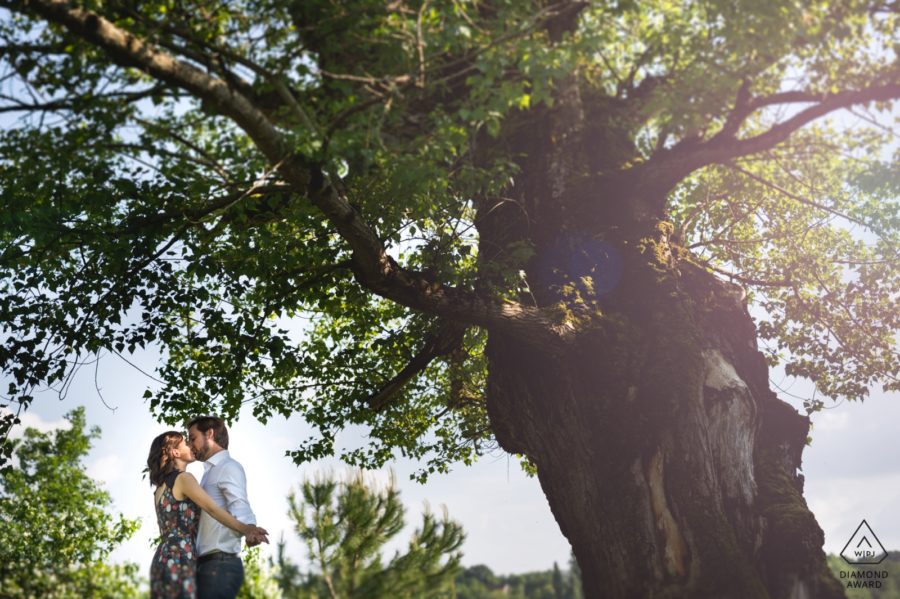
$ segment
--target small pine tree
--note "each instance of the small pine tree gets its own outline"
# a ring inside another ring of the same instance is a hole
[[[288,599],[300,596],[301,591],[304,587],[304,579],[303,574],[298,566],[289,559],[286,554],[286,543],[283,532],[276,546],[276,554],[275,558],[269,557],[269,567],[273,572],[273,576],[282,592],[283,596]]]
[[[379,491],[366,483],[362,473],[358,473],[342,483],[331,477],[304,481],[299,494],[292,492],[289,496],[289,515],[294,520],[298,534],[308,548],[313,570],[296,597],[324,599],[435,599],[452,597],[453,579],[459,569],[461,554],[459,550],[464,538],[461,526],[450,520],[446,513],[440,519],[428,510],[424,513],[421,527],[415,531],[405,552],[397,552],[387,561],[383,555],[384,546],[404,528],[404,509],[393,481],[384,489]],[[286,563],[282,555],[279,561]]]

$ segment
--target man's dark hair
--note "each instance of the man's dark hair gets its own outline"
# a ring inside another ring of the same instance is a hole
[[[211,429],[214,431],[213,438],[216,443],[224,449],[228,449],[229,439],[227,428],[223,420],[214,416],[200,416],[192,419],[187,426],[188,430],[195,425],[199,431],[204,434]]]

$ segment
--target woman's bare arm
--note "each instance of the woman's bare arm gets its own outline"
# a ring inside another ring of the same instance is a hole
[[[191,499],[204,511],[224,525],[245,536],[258,532],[267,536],[267,531],[254,525],[242,523],[213,501],[211,497],[205,492],[196,479],[190,472],[177,476],[173,490],[177,494],[181,494]]]

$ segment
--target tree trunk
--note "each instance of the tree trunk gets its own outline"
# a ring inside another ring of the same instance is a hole
[[[617,325],[604,328],[586,326],[575,345],[538,352],[493,332],[488,347],[490,366],[488,409],[499,442],[506,451],[527,455],[537,467],[539,479],[556,519],[571,544],[581,569],[586,598],[843,598],[843,589],[827,568],[822,548],[824,536],[802,497],[803,476],[797,472],[810,423],[769,391],[767,366],[756,346],[756,334],[739,289],[717,280],[695,265],[670,255],[668,224],[662,223],[642,235],[606,241],[623,262],[621,279],[598,300],[598,318]]]

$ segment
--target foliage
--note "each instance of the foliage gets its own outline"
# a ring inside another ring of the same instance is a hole
[[[273,576],[284,597],[289,599],[298,597],[302,597],[308,585],[308,581],[300,567],[289,559],[286,554],[286,543],[283,533],[276,546],[276,557],[269,557],[269,566],[273,573]]]
[[[106,512],[112,502],[107,492],[85,473],[84,459],[90,448],[91,441],[99,436],[99,428],[85,429],[84,408],[76,408],[65,417],[70,427],[45,433],[29,427],[13,446],[13,456],[16,466],[0,475],[0,585],[3,597],[20,598],[45,597],[49,599],[123,597],[138,597],[139,576],[136,564],[107,565],[107,556],[119,544],[131,537],[140,523],[120,515],[115,518]]]
[[[413,533],[405,552],[396,551],[389,560],[384,554],[385,546],[400,533],[404,526],[404,508],[393,482],[379,490],[365,480],[362,472],[342,482],[332,477],[305,481],[298,492],[289,496],[289,513],[295,524],[297,533],[307,546],[311,570],[302,577],[283,555],[283,545],[279,547],[280,584],[285,598],[380,599],[422,599],[451,597],[452,581],[459,568],[460,548],[464,538],[462,528],[445,514],[440,520],[426,509],[420,527]],[[283,576],[293,567],[295,576]]]
[[[238,599],[282,599],[283,595],[279,583],[276,572],[261,559],[259,546],[251,548],[247,548],[242,555],[245,576],[243,584],[238,594]]]
[[[138,55],[100,43],[37,2],[3,1],[10,13],[0,24],[1,59],[13,91],[0,110],[15,117],[0,135],[0,366],[10,379],[6,400],[27,407],[37,386],[64,383],[73,364],[88,354],[128,354],[154,343],[164,347],[160,389],[146,394],[154,411],[170,421],[212,410],[233,418],[246,402],[263,422],[273,414],[299,413],[319,430],[291,455],[299,462],[337,453],[352,464],[376,468],[397,454],[424,460],[421,477],[473,459],[493,444],[484,401],[487,383],[486,328],[512,326],[513,319],[483,316],[535,308],[534,272],[540,238],[533,231],[483,250],[486,216],[511,203],[527,210],[511,193],[529,172],[516,136],[552,118],[574,79],[590,126],[573,183],[617,197],[585,199],[595,216],[610,202],[619,217],[642,201],[666,200],[656,214],[675,223],[687,259],[746,287],[763,313],[759,329],[772,361],[818,385],[810,410],[829,397],[863,398],[874,385],[897,390],[898,186],[889,109],[897,94],[896,6],[878,0],[754,1],[503,2],[328,0],[82,2],[83,7],[233,91],[226,101],[195,80],[151,70]],[[358,424],[369,430],[371,443],[364,448],[334,447],[339,431]],[[468,329],[452,344],[432,343],[450,320]],[[818,117],[848,109],[855,120],[829,123]],[[437,307],[435,288],[462,299]],[[239,113],[235,98],[247,99],[254,117]],[[389,387],[389,398],[373,409],[372,398]],[[591,228],[589,220],[578,218],[565,226]],[[292,160],[272,159],[276,147]]]

